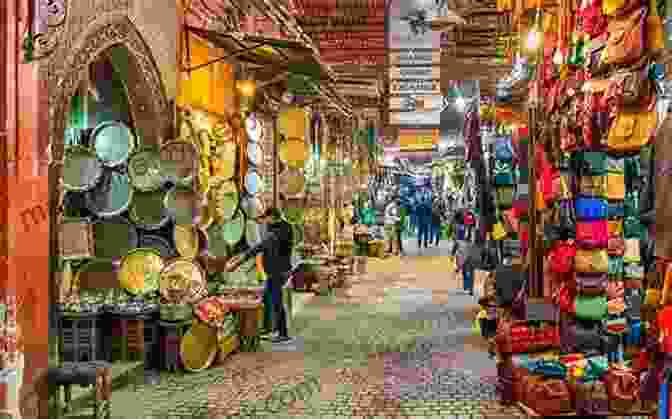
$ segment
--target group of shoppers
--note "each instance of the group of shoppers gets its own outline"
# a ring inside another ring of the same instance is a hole
[[[439,245],[441,238],[442,228],[445,218],[446,211],[444,202],[440,197],[436,196],[432,197],[430,193],[428,192],[421,195],[413,202],[409,204],[410,218],[409,231],[413,232],[417,232],[418,248],[421,249]]]

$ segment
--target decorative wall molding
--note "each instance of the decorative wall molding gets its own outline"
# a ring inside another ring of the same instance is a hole
[[[171,122],[166,116],[171,114],[163,83],[156,64],[149,48],[134,25],[125,13],[121,12],[107,13],[87,27],[87,30],[74,42],[58,71],[53,63],[49,63],[50,68],[47,72],[50,99],[49,104],[49,131],[52,156],[55,161],[62,161],[64,149],[64,134],[70,101],[74,94],[90,64],[112,47],[119,45],[125,47],[129,54],[129,70],[127,76],[127,93],[134,109],[136,128],[141,138],[146,142],[160,142],[164,137]]]

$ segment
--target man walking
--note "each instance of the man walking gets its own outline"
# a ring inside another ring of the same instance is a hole
[[[396,240],[397,232],[396,232],[398,224],[400,220],[399,207],[396,200],[392,200],[385,208],[385,226],[386,238],[388,242],[388,251],[393,254],[395,254],[397,250],[395,247],[395,240],[398,245],[398,240]]]
[[[282,343],[291,341],[288,332],[286,313],[282,298],[283,288],[287,282],[291,268],[291,259],[293,240],[293,234],[291,225],[283,219],[280,210],[276,208],[270,208],[256,221],[267,226],[267,234],[261,242],[242,254],[229,259],[228,257],[213,257],[208,255],[199,257],[200,262],[205,266],[208,272],[214,272],[233,271],[242,263],[262,252],[264,268],[267,274],[266,290],[270,295],[273,308],[273,319],[275,323],[276,334],[272,338],[273,343]]]
[[[405,256],[403,249],[403,243],[402,236],[406,223],[407,214],[407,210],[403,205],[399,209],[400,215],[399,220],[396,227],[397,239],[397,245],[400,256]]]
[[[432,235],[431,240],[435,246],[439,246],[440,242],[442,222],[442,217],[443,209],[441,201],[439,197],[436,197],[432,205],[432,222],[431,231]]]
[[[428,247],[429,236],[431,223],[431,202],[430,204],[429,199],[426,195],[422,197],[421,202],[419,206],[418,215],[418,228],[419,226],[418,245],[419,249],[426,248]]]

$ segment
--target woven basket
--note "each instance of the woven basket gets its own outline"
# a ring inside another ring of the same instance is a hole
[[[70,219],[64,221],[59,227],[59,249],[61,258],[66,259],[77,259],[94,257],[95,249],[93,231],[92,226],[88,219]]]

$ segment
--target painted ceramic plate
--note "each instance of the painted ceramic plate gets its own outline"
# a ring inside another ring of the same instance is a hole
[[[259,143],[248,142],[247,147],[247,155],[248,163],[253,166],[258,167],[262,165],[263,155],[263,149]]]
[[[164,176],[179,183],[185,183],[194,179],[198,172],[199,164],[199,155],[197,147],[193,143],[180,141],[173,141],[162,145],[160,152],[161,166]]]
[[[225,241],[232,247],[236,245],[242,238],[244,234],[245,228],[245,218],[243,214],[239,213],[237,217],[223,224],[222,233]]]
[[[299,169],[288,168],[281,174],[280,181],[281,189],[284,194],[290,196],[295,196],[300,194],[304,192],[305,186],[305,178],[302,171]]]
[[[66,150],[64,164],[62,174],[63,183],[66,190],[83,192],[94,188],[100,179],[103,173],[103,167],[101,162],[91,150],[78,146],[70,147]]]
[[[95,223],[93,227],[95,246],[94,245],[96,258],[111,259],[116,259],[124,257],[127,253],[138,246],[139,238],[138,233],[134,225],[130,223],[127,219],[119,216],[115,216],[105,220],[101,220]]]
[[[139,248],[130,252],[123,258],[119,275],[119,279],[121,287],[131,294],[138,295],[147,294],[158,290],[160,278],[164,265],[161,255],[155,249]]]
[[[190,259],[176,259],[165,266],[161,273],[160,282],[160,294],[169,301],[182,303],[193,304],[201,300],[207,296],[207,291],[205,275],[204,271]],[[176,296],[181,297],[176,301]]]
[[[211,157],[212,176],[219,179],[230,179],[236,175],[236,167],[237,145],[235,142],[226,142],[216,146],[213,154]]]
[[[124,174],[114,171],[105,171],[99,184],[92,190],[86,193],[86,205],[89,210],[99,217],[109,217],[118,215],[127,210],[132,202],[133,192],[128,176]]]
[[[192,188],[178,185],[170,190],[165,197],[165,206],[169,213],[175,220],[176,224],[183,224],[188,225],[193,224],[194,220],[199,216],[201,209],[199,193]]]
[[[197,228],[190,224],[188,225],[175,225],[174,227],[173,236],[176,248],[180,256],[187,258],[195,258],[199,252],[200,244],[200,240]]]
[[[256,194],[259,190],[259,186],[261,182],[261,178],[256,171],[251,170],[246,174],[245,181],[246,189],[247,193],[252,195]]]
[[[208,249],[208,253],[213,256],[218,257],[224,257],[230,255],[229,243],[225,240],[224,231],[223,225],[212,223],[206,231],[207,237]]]
[[[248,220],[246,227],[246,240],[249,246],[253,247],[257,245],[261,242],[261,238],[259,232],[259,226],[256,222],[252,220]]]
[[[142,228],[148,230],[152,230],[160,228],[169,221],[169,215],[165,207],[166,192],[160,190],[152,192],[135,192],[133,198],[129,212],[129,216],[131,220]]]
[[[223,181],[211,186],[210,197],[214,205],[215,219],[224,220],[229,220],[234,217],[238,209],[240,202],[240,194],[234,181]]]
[[[155,250],[159,252],[164,259],[168,259],[177,256],[177,252],[172,246],[169,240],[165,238],[158,235],[150,234],[141,235],[138,247],[145,248],[150,248]]]
[[[133,151],[135,144],[135,137],[129,127],[122,122],[114,121],[100,123],[92,132],[93,146],[97,157],[102,161],[105,166],[114,167],[122,164],[126,162]]]
[[[128,173],[130,181],[135,189],[146,192],[155,191],[159,189],[163,183],[163,178],[162,174],[160,156],[156,151],[145,150],[135,153],[130,157],[128,165]]]
[[[180,347],[180,358],[186,371],[197,372],[207,369],[214,361],[218,350],[217,339],[217,329],[199,321],[194,321],[190,330],[186,333],[182,339]]]

